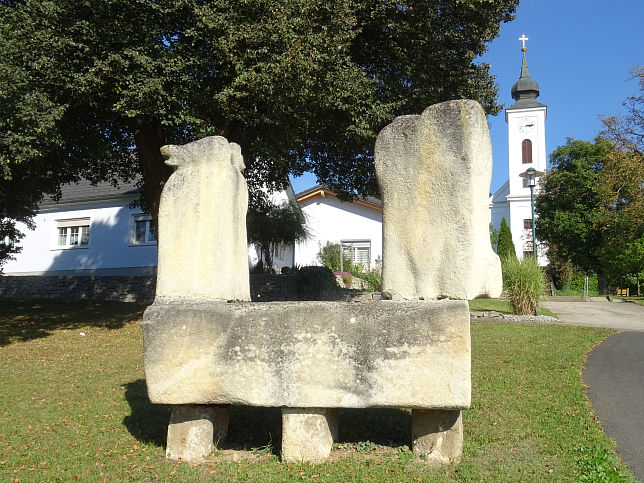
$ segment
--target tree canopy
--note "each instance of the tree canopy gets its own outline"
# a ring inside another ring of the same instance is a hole
[[[638,80],[639,92],[624,101],[624,115],[607,117],[602,120],[604,127],[595,143],[569,139],[566,145],[558,147],[551,155],[552,170],[542,178],[542,190],[536,201],[537,220],[536,229],[539,237],[548,240],[553,255],[568,260],[586,272],[596,271],[602,288],[603,278],[616,285],[635,284],[644,280],[644,66],[631,68],[631,74]]]
[[[161,188],[169,173],[158,151],[165,143],[180,144],[208,135],[222,135],[242,148],[253,206],[261,199],[259,187],[282,188],[289,175],[312,171],[321,182],[344,197],[377,193],[373,165],[373,146],[377,132],[396,116],[420,112],[431,103],[466,97],[478,100],[488,114],[498,114],[497,87],[487,65],[475,61],[498,34],[501,22],[511,21],[519,0],[413,0],[409,2],[353,0],[242,0],[238,1],[156,0],[36,0],[4,3],[0,6],[0,158],[2,189],[13,180],[32,180],[25,187],[36,194],[24,194],[25,207],[44,192],[56,192],[60,183],[86,178],[90,180],[130,180],[140,175],[146,207],[155,215]]]
[[[271,271],[273,264],[273,250],[278,245],[290,245],[305,239],[309,233],[305,216],[297,202],[286,202],[277,204],[269,203],[261,213],[252,212],[247,215],[247,225],[248,241],[255,244],[260,248],[262,265]]]
[[[621,151],[616,144],[606,139],[599,138],[592,142],[569,139],[566,145],[558,147],[551,155],[552,170],[542,178],[541,193],[536,197],[535,208],[537,215],[536,230],[539,238],[547,241],[551,248],[548,254],[568,260],[587,273],[597,272],[602,292],[606,288],[605,281],[618,285],[623,282],[623,277],[644,271],[644,214],[641,209],[642,204],[644,176],[644,159],[630,151]]]

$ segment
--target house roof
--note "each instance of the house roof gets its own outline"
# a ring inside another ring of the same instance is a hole
[[[296,194],[295,195],[296,200],[300,203],[319,196],[323,198],[327,196],[338,197],[335,193],[323,185],[317,185],[313,187]],[[374,197],[368,197],[364,199],[357,199],[350,201],[359,205],[365,206],[378,211],[382,211],[382,207],[383,205],[382,200]]]
[[[61,185],[61,190],[62,196],[58,201],[54,200],[52,196],[45,196],[40,204],[41,208],[51,207],[62,204],[123,198],[132,198],[140,195],[140,190],[136,185],[136,180],[128,182],[119,182],[118,188],[107,182],[103,182],[93,185],[87,180],[81,180],[79,182]]]

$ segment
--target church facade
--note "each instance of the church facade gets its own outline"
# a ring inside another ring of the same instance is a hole
[[[539,86],[530,76],[526,58],[525,35],[520,39],[524,42],[520,77],[510,91],[515,102],[505,110],[505,119],[508,126],[508,180],[490,197],[490,223],[498,230],[504,217],[511,230],[514,244],[518,257],[531,256],[533,252],[531,200],[528,180],[520,175],[530,168],[542,173],[546,171],[545,121],[547,116],[547,106],[538,102]],[[541,246],[537,239],[537,257],[540,265],[546,265],[548,261],[545,255],[545,248]],[[538,183],[534,194],[538,189]]]

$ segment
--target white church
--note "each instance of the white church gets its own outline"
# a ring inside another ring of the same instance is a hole
[[[547,116],[547,106],[538,102],[539,86],[530,76],[527,63],[525,42],[527,38],[523,35],[520,39],[523,43],[522,49],[523,54],[520,77],[511,89],[511,95],[515,102],[505,110],[505,117],[508,128],[508,180],[490,198],[490,223],[498,229],[504,216],[509,225],[518,258],[533,254],[531,198],[529,180],[521,175],[531,168],[540,173],[546,173],[545,121]],[[542,267],[548,263],[544,248],[537,243],[537,259]],[[538,188],[538,181],[535,187],[535,195]]]

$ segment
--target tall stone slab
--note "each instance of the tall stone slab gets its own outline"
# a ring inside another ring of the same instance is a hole
[[[161,152],[168,165],[176,168],[162,191],[158,220],[159,230],[158,264],[156,298],[159,302],[179,300],[202,301],[250,300],[247,253],[246,215],[248,203],[248,193],[246,181],[241,173],[245,167],[239,146],[219,136],[212,136],[181,146],[170,145],[162,147]]]
[[[500,261],[489,244],[488,201],[492,167],[491,143],[485,114],[477,102],[469,100],[456,100],[430,106],[420,115],[398,117],[380,132],[375,145],[375,166],[383,202],[383,293],[392,297],[433,299],[438,298],[471,299],[481,295],[498,297],[502,289]]]

